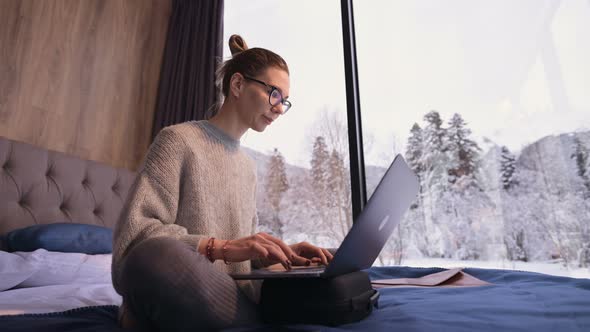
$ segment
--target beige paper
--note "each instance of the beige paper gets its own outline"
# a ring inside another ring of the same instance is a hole
[[[453,269],[447,270],[417,278],[407,278],[389,279],[373,280],[372,283],[373,288],[409,287],[470,287],[491,285],[491,283],[478,279],[462,271],[462,268],[455,268]]]

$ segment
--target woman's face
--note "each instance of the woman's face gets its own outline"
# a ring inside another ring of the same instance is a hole
[[[288,99],[290,86],[289,76],[284,70],[274,67],[270,67],[261,74],[250,78],[244,78],[243,83],[243,92],[240,96],[238,104],[240,105],[239,113],[243,121],[252,129],[258,132],[262,132],[283,113],[283,105],[279,103],[277,106],[272,106],[269,102],[269,95],[271,89],[260,82],[263,82],[278,89],[284,100]],[[259,82],[252,80],[253,79],[258,80]]]

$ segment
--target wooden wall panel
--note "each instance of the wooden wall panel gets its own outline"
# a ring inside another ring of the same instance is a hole
[[[172,0],[0,0],[0,99],[0,136],[75,155],[81,157],[135,170],[141,161],[149,145],[159,77]]]

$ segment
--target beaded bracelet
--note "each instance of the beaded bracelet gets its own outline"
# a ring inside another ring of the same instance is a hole
[[[231,240],[227,240],[224,244],[222,250],[222,255],[223,261],[226,265],[230,265],[230,263],[226,260],[227,246],[230,241]]]
[[[206,256],[212,263],[216,260],[213,257],[212,253],[215,248],[214,242],[215,238],[213,237],[209,239],[209,240],[206,247]]]

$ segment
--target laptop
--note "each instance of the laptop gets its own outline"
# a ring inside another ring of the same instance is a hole
[[[235,273],[230,276],[236,280],[245,279],[298,278],[329,278],[348,273],[357,271],[371,267],[405,213],[415,199],[419,191],[419,182],[417,177],[407,164],[402,156],[398,154],[391,164],[364,208],[356,219],[334,256],[332,261],[326,266],[304,267],[295,266],[289,271],[273,269],[255,269],[247,273]]]

